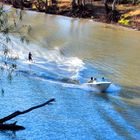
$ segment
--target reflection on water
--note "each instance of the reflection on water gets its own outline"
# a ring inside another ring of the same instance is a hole
[[[139,37],[140,33],[126,29],[93,22],[88,20],[74,19],[65,17],[41,14],[34,12],[25,12],[23,19],[25,23],[31,24],[32,28],[33,28],[30,39],[32,41],[28,45],[20,43],[17,39],[13,37],[14,48],[12,49],[17,51],[21,59],[17,61],[18,68],[10,84],[4,76],[6,72],[4,70],[1,85],[4,90],[4,95],[1,94],[0,102],[1,118],[17,110],[23,110],[43,102],[53,97],[57,100],[53,105],[41,108],[27,114],[13,119],[10,122],[18,121],[18,124],[23,125],[27,130],[17,132],[15,136],[10,132],[0,132],[0,140],[8,140],[12,139],[17,140],[39,140],[37,139],[46,140],[74,139],[83,140],[110,140],[114,139],[121,140],[127,139],[130,140],[134,139],[136,140],[140,139],[140,126],[139,122],[140,110],[140,94],[139,92],[140,86],[139,74],[140,76],[139,45]],[[99,78],[104,77],[112,81],[114,83],[108,89],[107,93],[101,93],[97,90],[85,87],[83,83],[89,80],[91,76]],[[32,52],[35,63],[31,63],[27,62],[27,55],[30,50]]]

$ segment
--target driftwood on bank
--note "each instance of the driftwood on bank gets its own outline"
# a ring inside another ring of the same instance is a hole
[[[4,124],[6,121],[11,120],[11,119],[16,117],[17,116],[27,113],[35,109],[42,107],[51,103],[55,101],[55,99],[51,99],[46,102],[42,104],[35,106],[23,111],[17,111],[1,119],[0,120],[0,130],[10,130],[14,131],[26,129],[22,126],[18,125],[16,125],[16,122],[11,124]]]

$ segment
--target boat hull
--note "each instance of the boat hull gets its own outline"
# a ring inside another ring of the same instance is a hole
[[[101,92],[105,92],[109,86],[110,86],[111,82],[98,82],[94,83],[87,83],[88,86],[95,88],[101,91]]]

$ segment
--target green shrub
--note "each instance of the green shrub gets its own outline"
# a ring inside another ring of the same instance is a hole
[[[130,21],[124,18],[122,18],[117,22],[123,25],[129,25],[129,23]]]

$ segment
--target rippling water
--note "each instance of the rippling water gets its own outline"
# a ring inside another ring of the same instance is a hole
[[[1,118],[17,110],[23,110],[46,101],[47,100],[54,97],[56,101],[53,105],[47,106],[15,118],[9,122],[18,121],[18,124],[23,125],[27,129],[25,130],[17,132],[15,136],[12,132],[0,132],[0,140],[58,140],[62,139],[83,140],[110,140],[114,139],[121,140],[136,140],[140,139],[140,88],[140,82],[139,78],[140,72],[140,54],[139,56],[140,48],[139,41],[140,33],[135,31],[104,24],[96,23],[89,20],[76,19],[59,16],[48,15],[25,11],[23,19],[24,23],[32,24],[31,25],[33,29],[30,38],[30,44],[23,44],[16,38],[12,36],[13,40],[13,46],[12,51],[21,58],[16,62],[18,65],[17,71],[13,75],[14,77],[11,82],[5,77],[7,74],[7,70],[1,71],[1,85],[4,89],[4,94],[1,94],[0,103]],[[104,77],[108,79],[113,83],[108,89],[107,93],[100,93],[97,89],[92,89],[83,85],[91,76],[99,78]],[[34,63],[27,62],[27,56],[29,51],[31,51],[34,59]],[[78,80],[81,84],[76,84]]]

